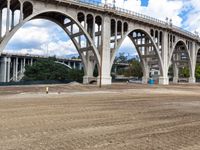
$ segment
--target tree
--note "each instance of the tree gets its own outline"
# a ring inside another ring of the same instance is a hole
[[[119,53],[119,57],[118,55],[115,59],[115,63],[127,63],[128,61],[128,57],[124,55],[126,54],[124,53]]]
[[[184,68],[180,68],[179,75],[180,77],[184,78],[188,78],[190,76],[189,73],[189,68],[187,67],[182,67]]]
[[[131,76],[132,76],[141,78],[143,75],[142,67],[141,66],[140,62],[137,60],[133,59],[130,63],[129,70],[128,68],[125,72],[125,76],[128,76],[126,77]]]
[[[200,79],[200,64],[197,64],[196,69],[195,75],[197,79]]]
[[[26,66],[25,76],[24,76],[23,80],[34,80],[32,81],[41,80],[71,80],[81,82],[82,80],[83,75],[83,71],[77,70],[72,70],[61,64],[59,64],[55,63],[55,58],[49,58],[47,59],[39,59],[31,66]]]

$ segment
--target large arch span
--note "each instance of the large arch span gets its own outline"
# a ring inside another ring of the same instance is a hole
[[[147,83],[149,78],[149,76],[151,69],[156,69],[160,71],[160,74],[162,77],[163,73],[163,64],[160,49],[159,51],[158,40],[157,38],[156,42],[153,38],[154,35],[151,35],[150,31],[148,31],[145,29],[141,27],[137,27],[139,28],[132,28],[128,30],[120,31],[116,28],[117,32],[114,29],[111,33],[111,37],[114,36],[120,36],[120,40],[116,41],[113,47],[114,51],[112,55],[111,56],[111,70],[114,63],[115,55],[116,57],[117,52],[127,37],[131,40],[132,44],[134,45],[140,59],[142,68],[143,70],[143,83]]]
[[[89,80],[94,80],[93,76],[94,70],[94,68],[96,64],[100,65],[100,58],[99,51],[97,48],[93,39],[92,30],[95,28],[93,24],[94,19],[95,23],[101,25],[101,19],[98,15],[96,18],[91,17],[91,15],[83,16],[80,15],[83,13],[77,13],[76,15],[72,16],[68,13],[65,11],[60,10],[56,9],[50,9],[34,12],[34,6],[32,2],[26,1],[21,2],[20,0],[18,2],[20,3],[19,7],[17,7],[14,9],[22,9],[24,10],[20,13],[20,17],[18,22],[15,26],[14,23],[14,13],[8,13],[6,17],[10,18],[12,18],[9,26],[7,21],[6,23],[6,27],[7,26],[5,34],[1,36],[0,42],[0,52],[2,53],[8,43],[18,30],[26,23],[32,20],[37,19],[46,19],[51,21],[55,23],[61,27],[69,37],[74,44],[83,62],[85,75],[84,78],[84,83],[88,83],[91,81]],[[7,7],[7,12],[14,12],[16,11],[10,7],[10,11]],[[11,0],[11,2],[13,1],[15,0]],[[86,17],[86,21],[84,18]],[[22,8],[20,8],[21,5]],[[82,22],[85,21],[84,23]]]

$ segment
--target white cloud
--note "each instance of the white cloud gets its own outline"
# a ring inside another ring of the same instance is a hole
[[[30,49],[25,48],[17,50],[17,51],[14,49],[8,49],[4,52],[11,53],[17,53],[15,52],[22,54],[30,54],[37,55],[48,56],[52,56],[63,57],[63,58],[67,55],[73,55],[77,54],[76,50],[72,42],[70,40],[66,42],[62,41],[56,42],[52,42],[44,44],[41,45],[39,49],[33,48],[28,48]]]
[[[70,54],[78,54],[72,42],[67,38],[63,38],[62,35],[65,34],[63,30],[55,25],[43,20],[38,19],[30,22],[18,31],[9,43],[6,49],[6,51],[14,52],[18,51],[19,52],[29,53],[44,54],[47,48],[47,42],[49,46],[49,53],[52,55],[57,55],[62,56]],[[148,6],[141,6],[141,0],[116,0],[116,7],[122,7],[126,9],[144,14],[160,19],[164,21],[166,17],[172,18],[174,24],[178,26],[182,26],[186,29],[193,31],[198,30],[196,31],[200,32],[200,26],[199,28],[200,20],[200,5],[199,0],[149,0]],[[126,39],[123,44],[122,49],[133,48],[132,43]],[[4,16],[3,17],[3,32],[5,32],[5,21],[6,11],[4,8],[3,12]],[[183,11],[188,11],[184,17],[180,15]],[[114,0],[107,0],[108,3],[112,3]],[[16,14],[17,20],[20,14]],[[102,0],[103,3],[106,0]]]
[[[52,22],[39,19],[38,20],[34,20],[29,22],[23,27],[17,31],[17,32],[10,41],[7,46],[4,52],[16,53],[23,53],[27,54],[27,53],[31,54],[42,55],[47,55],[47,51],[48,51],[48,55],[51,56],[55,55],[59,57],[64,57],[67,55],[78,54],[76,49],[74,45],[71,40],[68,39],[66,33],[59,27],[53,23]]]

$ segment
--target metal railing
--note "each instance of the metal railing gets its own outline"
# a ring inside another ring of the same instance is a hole
[[[99,1],[93,0],[58,0],[56,1],[63,2],[68,2],[80,4],[81,3],[83,5],[89,5],[95,7],[96,7],[109,11],[113,11],[118,14],[129,15],[131,16],[129,17],[135,17],[137,19],[142,20],[146,22],[156,23],[176,31],[180,33],[188,36],[198,40],[200,41],[200,39],[198,35],[183,29],[184,28],[177,27],[179,26],[171,25],[171,26],[165,21],[160,20],[153,17],[148,16],[143,14],[132,11],[118,7],[117,7],[113,4],[107,3],[103,3]]]

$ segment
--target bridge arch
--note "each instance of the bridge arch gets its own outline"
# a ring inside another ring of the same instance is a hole
[[[179,76],[180,72],[179,74],[180,69],[186,69],[188,66],[189,71],[189,77],[186,77],[189,78],[191,75],[192,77],[192,63],[190,53],[187,45],[185,41],[181,39],[177,40],[173,46],[172,51],[170,54],[169,59],[169,64],[168,69],[169,71],[171,64],[173,67],[172,66],[173,72],[173,81],[174,83],[178,83],[179,81]],[[183,81],[185,81],[187,80],[183,79]],[[186,78],[185,76],[184,79],[185,77]]]
[[[97,64],[99,64],[100,58],[99,53],[96,47],[94,42],[93,42],[92,38],[88,32],[81,24],[77,19],[77,18],[72,17],[70,14],[65,14],[67,13],[61,10],[49,9],[48,10],[44,10],[37,12],[35,12],[25,18],[20,22],[6,34],[0,44],[0,52],[2,52],[4,48],[5,48],[7,44],[17,31],[27,22],[31,20],[40,18],[42,19],[46,19],[54,22],[57,24],[67,33],[74,44],[80,56],[83,61],[84,67],[84,71],[86,75],[88,72],[88,70],[93,71],[91,68],[92,67],[88,65],[87,56],[89,60],[92,57]],[[74,33],[71,32],[68,28],[70,25],[72,29],[73,27],[71,26],[75,26],[78,28],[78,32]],[[86,43],[83,47],[81,44],[81,41],[79,41],[83,38],[84,38],[87,44]],[[69,24],[64,24],[64,19],[67,18],[72,22],[67,23]],[[90,56],[88,57],[87,53],[88,49],[90,53]],[[55,14],[59,16],[59,17],[53,17],[53,14]],[[61,19],[59,20],[57,20],[57,18]],[[50,16],[46,15],[49,14],[50,14]]]
[[[125,38],[129,37],[134,45],[141,61],[144,76],[146,76],[145,83],[148,81],[146,81],[149,75],[149,61],[146,60],[149,59],[155,59],[157,60],[157,64],[159,67],[160,73],[162,76],[163,72],[163,64],[159,50],[159,49],[155,42],[148,31],[146,29],[142,28],[135,28],[127,31],[119,41],[119,42],[116,47],[115,46],[114,52],[111,58],[111,68],[112,68],[116,54],[118,50],[121,46],[125,39]],[[145,47],[146,44],[146,49]]]
[[[195,73],[196,81],[199,82],[200,82],[200,80],[199,76],[196,75],[199,74],[200,58],[200,48],[197,48],[195,56],[196,61],[195,59]],[[198,68],[197,69],[197,67],[198,67]]]

